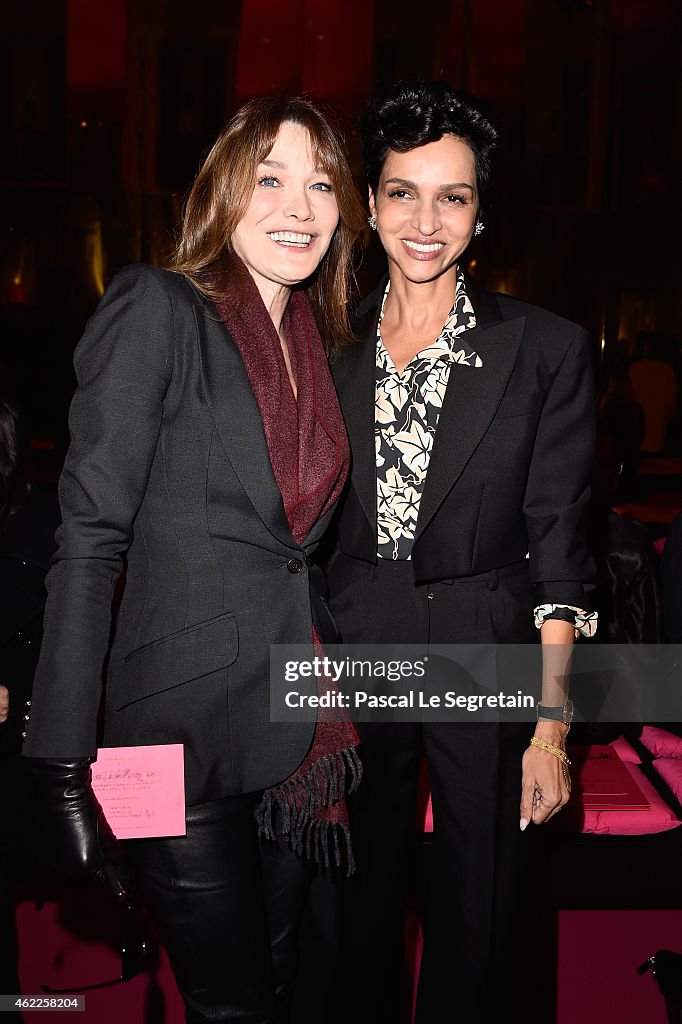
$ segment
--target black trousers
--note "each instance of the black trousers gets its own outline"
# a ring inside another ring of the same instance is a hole
[[[298,926],[312,877],[312,865],[296,857],[286,846],[280,849],[257,839],[254,808],[258,795],[245,795],[187,808],[187,836],[133,841],[125,844],[134,864],[135,873],[167,949],[179,989],[185,1001],[187,1024],[222,1021],[249,1024],[290,1024],[290,1008],[297,967]]]
[[[550,948],[542,907],[535,890],[542,846],[540,829],[519,830],[522,754],[534,729],[531,724],[511,725],[434,722],[389,724],[359,723],[364,780],[350,807],[358,871],[357,880],[342,892],[340,974],[347,986],[335,1020],[361,1024],[397,1024],[410,1019],[403,951],[403,913],[415,861],[415,811],[420,760],[426,754],[432,795],[434,828],[430,894],[424,917],[424,941],[416,1013],[417,1024],[447,1021],[453,1024],[511,1019],[515,1008],[533,1006],[539,1020],[552,1020],[548,993],[542,1003],[538,992],[553,970],[543,954]],[[370,565],[340,556],[330,574],[330,607],[345,641],[359,643],[490,643],[502,640],[534,640],[531,594],[525,565],[464,581],[450,581],[414,587],[410,562]]]

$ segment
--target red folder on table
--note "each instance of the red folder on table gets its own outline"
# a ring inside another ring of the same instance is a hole
[[[634,777],[628,768],[638,766],[626,766],[610,745],[577,745],[569,747],[568,753],[572,763],[571,771],[574,789],[582,804],[584,810],[606,811],[611,810],[649,810],[650,804],[638,786]]]

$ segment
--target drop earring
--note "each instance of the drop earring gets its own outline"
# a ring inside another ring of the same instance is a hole
[[[475,225],[474,232],[474,236],[478,237],[482,234],[485,229],[485,224],[481,221],[477,221]]]
[[[377,229],[377,220],[375,215],[371,215],[368,219],[368,221],[370,228],[374,231],[378,230]]]

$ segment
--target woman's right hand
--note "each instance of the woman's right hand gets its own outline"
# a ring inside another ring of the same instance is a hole
[[[37,808],[41,847],[45,849],[51,865],[61,874],[76,881],[86,879],[109,892],[120,902],[128,901],[128,889],[121,871],[123,853],[106,820],[92,788],[89,758],[79,758],[68,760],[31,758],[30,762],[37,782]]]
[[[7,687],[1,684],[0,685],[0,724],[3,724],[7,720],[9,712],[9,691]]]

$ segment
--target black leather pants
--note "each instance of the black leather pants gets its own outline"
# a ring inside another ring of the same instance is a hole
[[[254,1024],[287,1024],[296,972],[298,925],[312,877],[312,867],[287,849],[258,841],[253,813],[257,794],[227,798],[187,809],[187,836],[130,841],[126,845],[135,867],[136,874],[169,954],[176,981],[185,1000],[187,1024],[224,1021]]]

